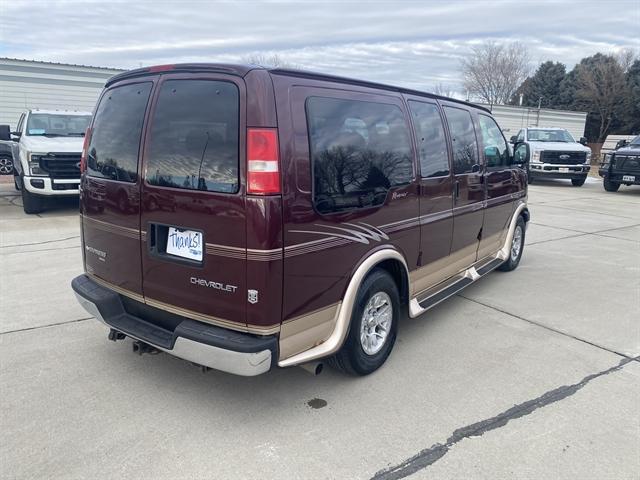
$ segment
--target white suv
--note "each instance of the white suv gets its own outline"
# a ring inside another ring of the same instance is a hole
[[[591,149],[585,145],[587,140],[583,137],[578,143],[567,130],[559,128],[522,128],[516,136],[511,137],[511,141],[514,145],[514,158],[527,164],[528,180],[530,184],[536,178],[570,179],[574,186],[582,186],[585,182],[590,169],[591,155]]]
[[[2,137],[7,136],[12,138],[0,138],[0,140],[14,139],[17,143],[14,153],[14,178],[16,187],[22,194],[24,213],[38,213],[43,210],[45,197],[79,194],[80,170],[80,162],[85,132],[89,124],[92,114],[88,112],[53,110],[33,110],[25,111],[20,117],[16,131],[7,135],[8,126],[1,126]]]

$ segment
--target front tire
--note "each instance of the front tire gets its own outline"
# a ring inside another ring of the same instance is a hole
[[[616,192],[618,191],[620,187],[620,183],[610,181],[608,178],[604,178],[603,184],[605,191],[610,192]]]
[[[14,172],[13,159],[10,157],[6,155],[0,155],[0,175],[12,175]]]
[[[374,269],[365,279],[359,289],[352,314],[349,333],[341,350],[329,360],[330,364],[338,369],[350,374],[364,376],[373,372],[383,365],[391,352],[396,339],[400,309],[400,302],[398,289],[392,277],[385,271],[381,269]]]
[[[44,200],[41,196],[30,193],[27,189],[23,187],[21,191],[23,205],[23,209],[26,214],[36,214],[42,212],[44,207]]]
[[[517,268],[519,264],[524,250],[526,226],[523,216],[519,216],[514,231],[510,249],[509,250],[509,257],[503,264],[498,267],[498,270],[505,271],[511,271]]]
[[[572,179],[571,181],[573,186],[578,187],[579,187],[583,186],[586,181],[586,175],[585,177],[577,179]]]

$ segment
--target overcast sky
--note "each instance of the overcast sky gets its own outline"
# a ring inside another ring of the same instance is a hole
[[[319,0],[292,2],[135,1],[114,1],[90,2],[0,0],[0,56],[35,60],[125,68],[143,65],[184,62],[237,62],[248,55],[277,53],[285,60],[309,69],[429,90],[437,83],[450,84],[460,91],[459,59],[469,52],[470,47],[484,40],[519,41],[528,45],[534,65],[546,59],[563,62],[570,68],[583,57],[599,52],[614,53],[624,48],[640,48],[640,0],[558,1],[421,1],[323,2]]]

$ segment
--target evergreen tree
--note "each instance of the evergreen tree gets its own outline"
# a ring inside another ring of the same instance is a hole
[[[512,99],[512,103],[518,105],[520,93],[524,96],[522,106],[537,107],[539,103],[542,107],[551,108],[558,108],[560,105],[560,85],[566,75],[566,68],[564,64],[558,62],[546,61],[540,65],[533,76],[528,78],[520,87]]]

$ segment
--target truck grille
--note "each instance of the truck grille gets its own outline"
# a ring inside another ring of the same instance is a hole
[[[620,155],[614,154],[614,161],[613,165],[616,170],[627,172],[640,172],[640,155]]]
[[[544,163],[556,164],[569,165],[574,165],[584,163],[586,159],[586,152],[577,152],[555,151],[542,151],[541,154],[541,161]]]
[[[47,155],[40,158],[40,168],[49,174],[51,178],[66,179],[80,178],[80,165],[81,153],[48,153]]]

